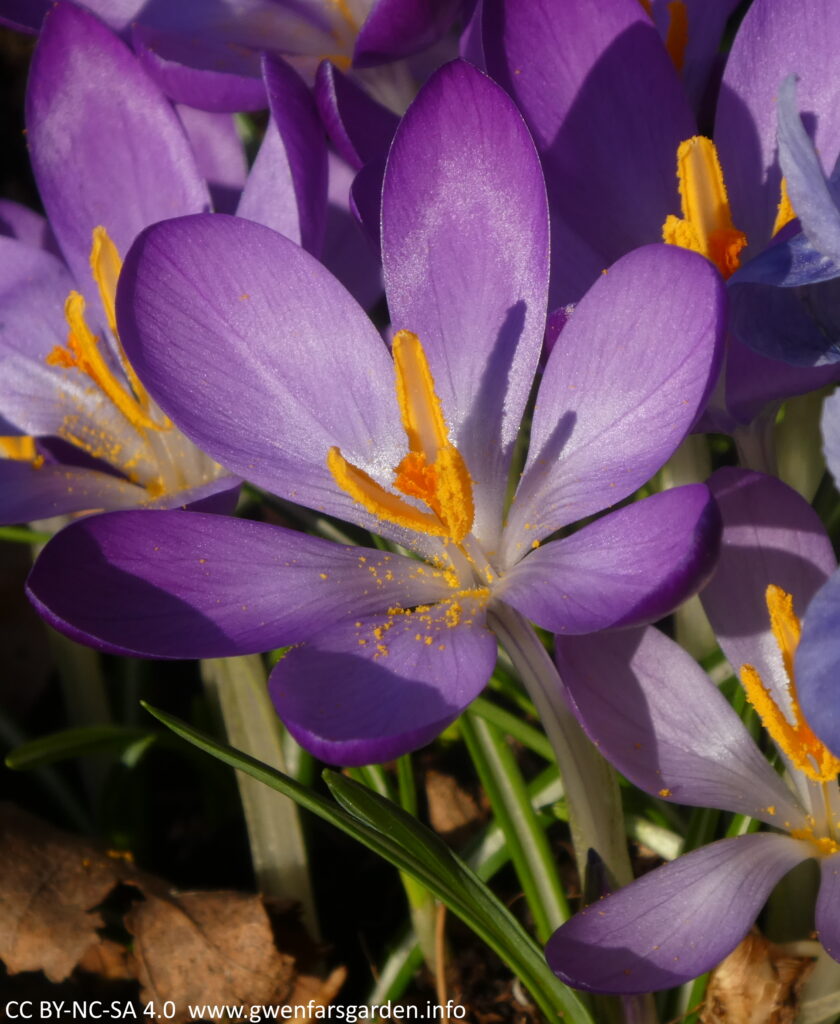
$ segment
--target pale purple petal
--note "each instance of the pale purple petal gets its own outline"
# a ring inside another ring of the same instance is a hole
[[[125,45],[88,12],[69,4],[59,4],[48,14],[32,64],[27,97],[28,141],[35,175],[51,226],[82,291],[91,289],[89,260],[93,228],[103,225],[123,256],[142,227],[161,219],[208,208],[209,198],[178,117]]]
[[[248,171],[244,148],[232,116],[228,114],[202,111],[192,107],[180,106],[177,112],[187,133],[199,171],[207,182],[215,212],[231,213],[235,211]]]
[[[819,738],[836,754],[840,755],[840,575],[836,570],[811,601],[804,619],[801,639],[795,658],[795,670],[799,702],[806,720]]]
[[[679,209],[675,170],[678,143],[697,133],[695,122],[676,71],[657,33],[638,0],[615,0],[607,4],[581,0],[522,2],[518,0],[486,0],[483,13],[485,51],[488,71],[511,93],[525,116],[543,160],[552,216],[552,306],[578,300],[600,271],[633,248],[660,240],[665,217]],[[581,282],[581,262],[588,268],[589,278]]]
[[[223,42],[215,43],[209,39],[204,40],[203,51],[197,52],[190,37],[157,30],[145,25],[133,25],[132,44],[146,72],[165,94],[179,103],[207,111],[230,113],[263,109],[267,104],[264,85],[259,75],[259,63],[256,53],[248,53]]]
[[[300,245],[300,213],[291,170],[281,136],[275,124],[270,120],[251,168],[236,212],[237,216],[260,223],[285,236]]]
[[[836,74],[836,55],[840,46],[840,25],[834,0],[811,0],[805,18],[799,5],[766,0],[752,2],[732,45],[722,83],[715,121],[715,136],[736,226],[748,235],[747,256],[760,252],[770,241],[780,198],[781,173],[777,151],[777,100],[780,82],[790,74],[799,75],[798,103],[813,131],[813,140],[826,166],[832,167],[840,148],[840,83]]]
[[[415,332],[424,345],[452,438],[463,455],[476,486],[476,535],[493,545],[497,535],[510,458],[539,357],[546,313],[548,228],[544,185],[538,158],[521,117],[500,87],[470,65],[460,61],[445,66],[428,82],[402,120],[390,151],[383,190],[382,239],[386,292],[393,326]]]
[[[796,614],[803,617],[816,591],[837,567],[831,544],[815,511],[801,496],[774,477],[729,467],[717,471],[708,482],[721,510],[724,528],[718,569],[700,598],[726,657],[737,673],[744,664],[751,664],[784,707],[788,704],[787,681],[777,644],[772,635],[766,601],[766,588],[772,584],[792,595]]]
[[[376,101],[351,78],[343,74],[329,61],[323,61],[319,66],[315,79],[314,93],[320,116],[333,145],[341,156],[357,171],[370,160],[385,157],[399,119],[393,112]]]
[[[807,828],[806,814],[777,773],[769,765],[734,710],[690,655],[654,627],[579,637],[556,637],[556,662],[572,706],[591,739],[608,760],[633,783],[653,795],[682,804],[711,807],[741,813],[779,827]]]
[[[309,254],[273,231],[244,219],[213,215],[173,220],[150,228],[138,241],[126,260],[118,292],[118,316],[123,343],[136,370],[161,406],[197,445],[230,470],[293,501],[376,528],[381,525],[338,488],[325,464],[330,447],[338,445],[344,456],[389,486],[406,444],[394,392],[393,363],[377,331],[344,289]]]
[[[798,863],[810,856],[809,844],[778,834],[758,834],[722,840],[676,859],[584,909],[558,930],[549,941],[545,955],[556,974],[568,984],[594,992],[626,994],[647,992],[672,987],[703,973],[723,960],[748,932],[774,885]]]
[[[521,551],[559,528],[620,501],[647,480],[666,461],[702,412],[718,374],[724,315],[724,299],[720,277],[708,261],[677,247],[660,245],[639,249],[627,255],[602,276],[577,306],[553,347],[537,396],[527,464],[507,523],[503,561],[509,565]]]
[[[484,624],[484,612],[476,609],[470,621],[451,626],[445,605],[437,605],[425,612],[406,615],[365,616],[361,609],[356,620],[343,622],[291,651],[272,672],[270,688],[275,707],[295,740],[323,760],[344,765],[375,763],[390,760],[429,742],[454,720],[487,683],[496,661],[496,639]]]
[[[409,606],[447,596],[447,587],[429,567],[413,559],[369,549],[341,545],[267,524],[197,512],[144,510],[91,517],[62,530],[45,548],[29,577],[28,592],[42,615],[59,630],[86,643],[114,652],[168,658],[218,657],[265,650],[304,640],[330,625],[393,606]]]
[[[369,13],[357,36],[353,57],[353,67],[366,68],[410,56],[434,44],[447,32],[461,8],[461,0],[375,0]]]
[[[720,532],[720,516],[706,486],[697,484],[666,491],[613,512],[567,537],[536,548],[505,574],[497,591],[499,597],[543,628],[560,633],[576,634],[656,620],[667,614],[703,585],[715,566]]]
[[[835,486],[840,487],[840,394],[834,393],[827,398],[824,403],[821,424],[823,443],[823,449],[829,471],[834,478]]]
[[[57,254],[57,246],[46,218],[24,206],[11,200],[0,199],[0,235],[13,238],[28,245],[45,250],[53,254]]]
[[[828,954],[835,960],[840,961],[840,854],[837,853],[820,861],[821,877],[820,887],[816,907],[816,924],[817,936]]]
[[[0,458],[0,526],[78,513],[130,508],[144,504],[148,496],[146,490],[121,478],[93,470],[60,465],[46,464],[36,468],[30,463]]]

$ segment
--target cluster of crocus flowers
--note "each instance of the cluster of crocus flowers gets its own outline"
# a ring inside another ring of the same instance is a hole
[[[547,212],[539,161],[518,112],[500,89],[468,64],[454,63],[433,76],[402,121],[390,153],[383,194],[382,250],[389,307],[397,331],[391,353],[369,321],[338,283],[307,253],[262,226],[219,215],[172,220],[145,231],[127,257],[118,292],[118,320],[125,349],[154,399],[186,434],[227,468],[292,501],[350,521],[417,552],[423,558],[335,544],[275,527],[198,514],[116,514],[75,524],[47,546],[30,581],[30,592],[49,621],[70,634],[107,649],[166,657],[230,655],[295,644],[274,670],[270,685],[278,711],[296,738],[324,759],[345,764],[383,760],[425,743],[456,717],[486,683],[497,657],[492,618],[508,607],[551,631],[578,633],[657,618],[696,587],[712,566],[719,520],[705,486],[684,487],[619,509],[564,538],[545,543],[555,532],[618,502],[647,480],[675,448],[704,406],[718,370],[723,292],[707,261],[669,245],[644,248],[612,266],[579,304],[546,366],[536,398],[528,454],[509,509],[505,502],[516,442],[541,350],[547,291]],[[63,588],[71,564],[83,564],[90,586],[84,596]],[[434,153],[426,144],[431,124],[438,136]]]
[[[556,972],[574,985],[599,992],[634,993],[676,985],[716,966],[745,936],[777,882],[802,860],[817,859],[821,874],[815,921],[818,938],[831,956],[840,959],[840,921],[836,910],[840,896],[840,760],[813,732],[799,699],[810,688],[809,668],[798,656],[802,614],[808,623],[812,597],[837,568],[830,542],[815,513],[803,499],[776,479],[739,470],[720,470],[709,480],[724,522],[720,562],[701,598],[722,646],[785,765],[786,779],[775,772],[721,692],[682,648],[652,627],[598,637],[558,638],[557,661],[574,707],[593,740],[628,778],[642,789],[665,800],[732,811],[767,824],[773,831],[734,836],[701,847],[589,906],[555,933],[546,952]]]

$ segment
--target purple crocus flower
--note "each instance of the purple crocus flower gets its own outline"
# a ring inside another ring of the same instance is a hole
[[[229,491],[237,482],[182,434],[155,404],[127,360],[116,335],[114,303],[121,258],[139,231],[151,222],[177,214],[207,210],[211,201],[192,149],[175,112],[124,45],[93,16],[71,5],[59,5],[49,14],[34,57],[27,96],[28,137],[33,167],[50,224],[8,203],[4,209],[7,228],[21,237],[0,237],[0,432],[4,454],[18,457],[0,459],[0,522],[11,523],[85,511],[143,506],[174,507]],[[209,143],[204,162],[211,165],[221,149]]]
[[[384,186],[382,244],[389,307],[396,332],[391,353],[365,314],[320,264],[286,239],[258,225],[217,215],[170,221],[146,230],[127,257],[118,298],[120,329],[128,352],[162,409],[222,464],[289,500],[379,533],[422,556],[340,545],[273,526],[191,513],[117,513],[74,524],[46,547],[30,579],[30,594],[49,621],[73,637],[109,650],[165,657],[224,656],[294,644],[269,681],[278,712],[299,742],[326,760],[347,764],[386,760],[427,742],[458,715],[486,683],[497,657],[491,617],[505,604],[549,629],[573,633],[654,618],[677,603],[712,567],[718,516],[704,485],[674,490],[612,512],[562,540],[544,543],[553,533],[630,495],[672,452],[701,410],[717,371],[722,309],[718,277],[706,261],[674,247],[654,246],[633,253],[610,269],[584,298],[548,362],[537,394],[528,456],[505,520],[506,496],[517,437],[540,355],[548,290],[547,209],[539,161],[521,118],[504,92],[470,65],[457,61],[433,75],[403,119],[390,154]],[[88,584],[82,595],[66,583],[82,564]]]
[[[432,47],[448,33],[462,6],[462,0],[231,0],[215,3],[204,0],[179,0],[175,3],[140,0],[85,0],[79,4],[97,15],[114,31],[130,40],[146,69],[168,96],[189,106],[212,111],[258,110],[267,104],[260,73],[260,54],[288,57],[302,69],[314,69],[325,56],[348,68],[367,69],[404,59]],[[366,84],[384,100],[404,110],[414,91],[413,77],[406,66],[399,64],[364,74]],[[49,0],[0,0],[0,22],[24,31],[37,32],[51,6]]]
[[[840,960],[840,762],[812,732],[798,699],[804,691],[805,672],[796,656],[801,614],[811,615],[810,599],[836,565],[829,540],[812,508],[785,484],[761,474],[726,469],[710,478],[725,526],[717,573],[701,596],[722,647],[780,753],[790,785],[772,769],[724,696],[684,650],[653,628],[592,637],[558,638],[556,657],[572,703],[591,738],[622,773],[647,792],[678,803],[719,808],[752,817],[778,830],[720,840],[675,860],[586,908],[557,931],[546,948],[549,961],[563,981],[592,991],[631,994],[673,986],[701,974],[720,962],[747,933],[775,884],[800,861],[815,857],[822,873],[815,919],[819,939],[832,957]]]
[[[792,214],[783,197],[776,141],[776,99],[781,81],[792,72],[801,75],[800,102],[817,117],[815,142],[830,165],[840,146],[840,124],[835,94],[838,21],[832,0],[808,0],[808,4],[775,0],[755,0],[743,20],[729,54],[716,109],[713,143],[698,136],[697,123],[672,60],[638,0],[604,0],[595,12],[587,0],[573,0],[558,6],[514,0],[483,0],[485,67],[514,96],[534,135],[544,166],[552,216],[552,308],[574,303],[604,267],[634,247],[663,237],[708,255],[726,277],[765,250]],[[729,432],[752,421],[770,402],[819,387],[836,378],[837,368],[810,365],[793,369],[782,360],[793,344],[810,353],[809,363],[818,364],[827,346],[823,324],[833,322],[827,292],[803,303],[794,291],[737,282],[737,274],[729,287],[733,308],[724,387],[714,402],[712,428]]]

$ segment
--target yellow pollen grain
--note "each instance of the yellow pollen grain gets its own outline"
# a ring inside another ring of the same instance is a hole
[[[720,164],[714,142],[699,135],[681,142],[677,152],[677,172],[683,217],[668,216],[663,226],[663,240],[703,255],[716,266],[724,278],[730,277],[740,266],[739,252],[747,245],[746,235],[733,226],[729,204]]]
[[[801,634],[801,624],[794,611],[792,596],[775,585],[769,585],[765,595],[773,635],[780,652],[788,683],[787,687],[792,708],[793,723],[788,720],[752,665],[742,665],[740,676],[747,698],[758,714],[764,726],[776,744],[787,756],[793,765],[811,779],[822,783],[832,781],[840,774],[840,759],[834,756],[815,735],[805,719],[799,704],[793,668],[794,658]]]
[[[809,828],[805,829],[795,829],[790,832],[791,838],[806,840],[816,847],[819,855],[824,856],[830,856],[840,852],[840,845],[834,840],[829,837],[818,837],[813,834],[813,829]]]
[[[669,788],[663,788],[658,791],[658,795],[663,798],[671,797],[673,791]]]

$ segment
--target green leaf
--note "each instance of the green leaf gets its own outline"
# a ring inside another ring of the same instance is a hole
[[[15,748],[6,756],[6,766],[16,770],[25,770],[62,760],[100,753],[111,750],[119,752],[140,740],[153,741],[156,735],[147,729],[129,728],[119,725],[103,724],[70,728],[31,740]]]
[[[293,779],[199,732],[184,722],[144,703],[147,710],[176,734],[225,763],[269,785],[343,831],[422,883],[490,945],[521,980],[549,1020],[563,1019],[574,1024],[593,1024],[592,1018],[577,995],[558,980],[546,964],[540,948],[505,907],[477,877],[435,834],[386,798],[334,772],[326,771],[324,777],[341,808]]]
[[[11,526],[0,527],[0,541],[30,544],[44,544],[52,538],[53,534],[48,532],[39,531],[35,531],[25,527]]]

